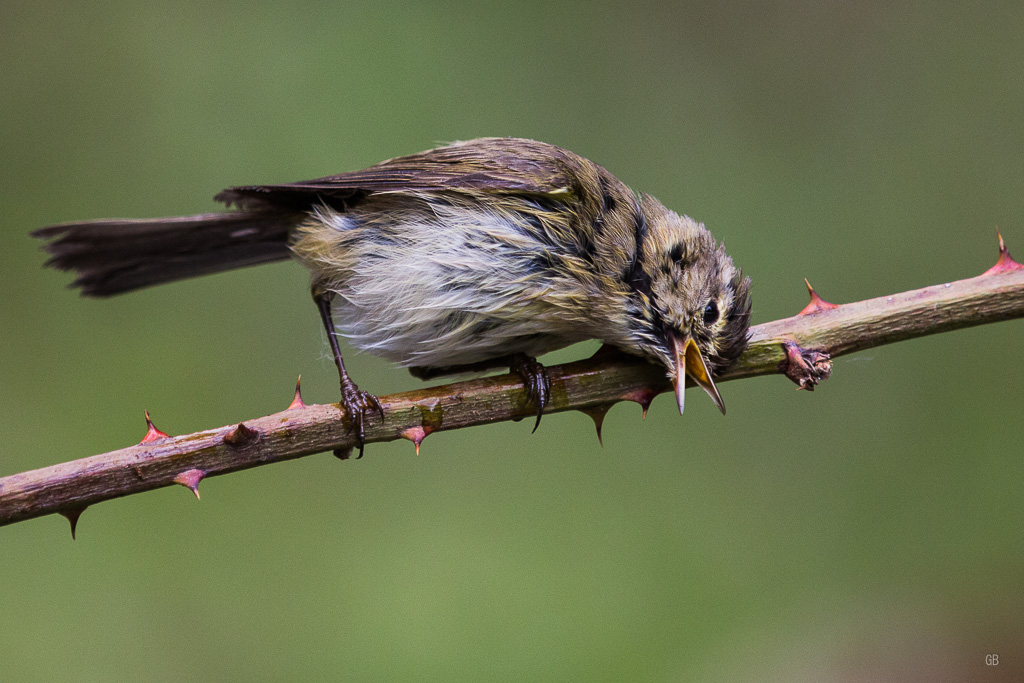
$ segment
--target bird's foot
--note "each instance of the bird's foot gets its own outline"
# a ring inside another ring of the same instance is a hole
[[[365,423],[367,419],[367,413],[371,410],[376,411],[383,421],[384,415],[384,410],[376,396],[360,389],[350,380],[341,384],[341,405],[349,419],[349,432],[355,431],[358,437],[359,459],[363,456],[365,444]]]
[[[535,432],[540,423],[543,412],[550,400],[551,392],[551,385],[545,366],[532,357],[522,353],[518,353],[511,356],[510,370],[522,378],[527,394],[527,398],[537,406],[537,418],[532,432]]]

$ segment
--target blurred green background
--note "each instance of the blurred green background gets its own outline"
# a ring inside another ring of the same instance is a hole
[[[804,276],[830,301],[851,301],[979,274],[996,259],[995,228],[1024,256],[1024,8],[995,2],[979,9],[834,2],[603,4],[504,3],[54,3],[4,0],[0,10],[0,474],[7,475],[130,445],[144,434],[143,408],[164,431],[184,434],[282,410],[301,372],[307,401],[336,401],[336,378],[301,267],[288,263],[185,282],[99,302],[66,291],[67,275],[45,270],[29,229],[75,219],[177,215],[213,210],[212,194],[228,185],[299,180],[360,167],[453,140],[490,135],[526,136],[558,144],[596,160],[627,183],[708,224],[754,281],[756,323],[790,315],[805,305]],[[635,403],[614,408],[600,449],[588,417],[575,413],[548,417],[532,437],[528,421],[432,435],[417,458],[409,442],[370,445],[364,460],[341,462],[326,454],[204,481],[201,504],[179,486],[98,505],[85,512],[73,543],[65,519],[53,516],[0,528],[0,680],[223,680],[1017,680],[1024,675],[1024,544],[1021,321],[1014,321],[884,347],[837,361],[833,377],[811,395],[778,376],[725,384],[727,418],[696,393],[682,419],[663,395],[644,422]],[[376,358],[352,355],[351,370],[362,386],[382,394],[417,387],[416,379]],[[556,354],[555,362],[591,353],[593,345]]]

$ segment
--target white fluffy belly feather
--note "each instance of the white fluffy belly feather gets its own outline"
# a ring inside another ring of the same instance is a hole
[[[326,209],[299,230],[293,249],[312,271],[315,282],[335,293],[333,312],[337,332],[356,347],[405,366],[436,367],[474,363],[519,352],[535,356],[585,339],[578,302],[558,298],[552,285],[549,248],[535,239],[513,217],[445,205],[410,203],[406,198],[407,209],[388,211],[389,220],[381,222],[380,211],[341,213]]]

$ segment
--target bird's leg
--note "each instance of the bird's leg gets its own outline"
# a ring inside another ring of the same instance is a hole
[[[339,373],[341,393],[341,404],[350,420],[349,429],[355,429],[358,437],[359,457],[362,457],[365,444],[365,431],[364,426],[367,411],[374,408],[383,420],[384,412],[380,403],[375,396],[358,388],[346,371],[337,340],[330,306],[333,293],[325,291],[314,285],[312,295],[320,313]]]
[[[636,358],[636,356],[631,356],[617,347],[607,343],[602,343],[601,347],[589,358],[594,359],[600,359],[607,360],[629,358]]]
[[[417,366],[409,367],[408,370],[413,377],[426,381],[442,377],[464,374],[477,373],[504,367],[510,367],[511,356],[503,356],[474,363],[449,366]]]
[[[410,374],[419,379],[428,380],[443,376],[484,371],[505,366],[509,367],[511,373],[518,375],[522,379],[529,400],[537,406],[537,418],[533,431],[537,429],[544,409],[549,403],[551,394],[550,381],[545,367],[533,357],[523,353],[517,353],[509,356],[503,356],[469,364],[439,367],[409,367]]]
[[[539,426],[543,412],[550,400],[551,389],[550,380],[545,367],[535,358],[523,353],[517,353],[512,355],[509,362],[510,370],[522,379],[526,389],[527,397],[537,406],[537,418],[533,430],[534,433]]]

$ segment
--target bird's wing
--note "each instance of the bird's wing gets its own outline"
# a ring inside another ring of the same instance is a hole
[[[215,197],[218,201],[247,208],[264,207],[299,209],[322,203],[350,206],[372,194],[394,192],[426,192],[467,191],[540,195],[567,200],[576,196],[580,181],[596,172],[597,166],[579,156],[555,146],[530,140],[507,138],[483,138],[450,145],[407,156],[391,159],[362,170],[288,184],[235,187],[224,190]]]

